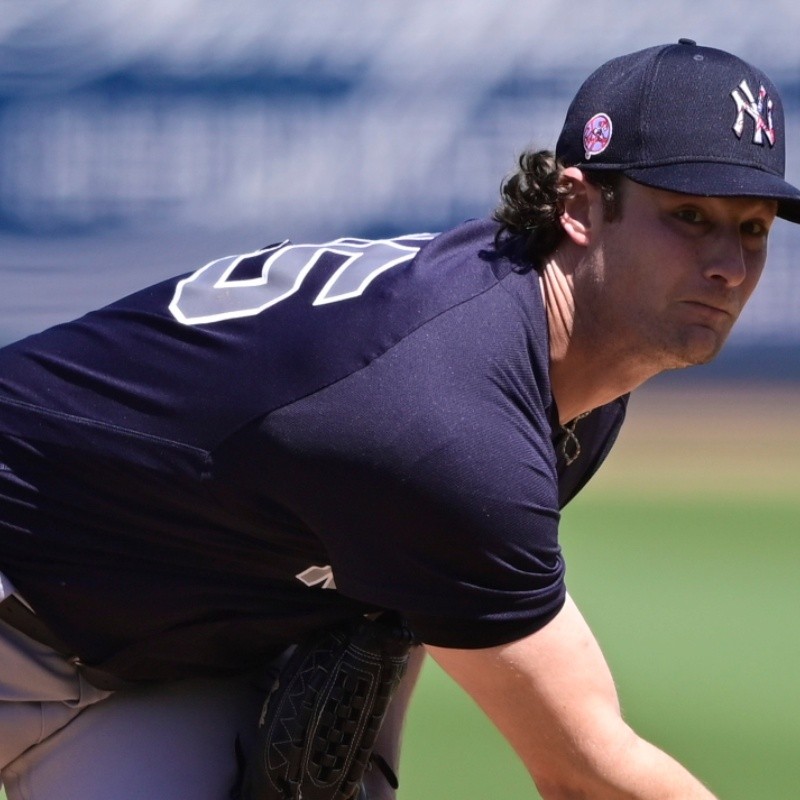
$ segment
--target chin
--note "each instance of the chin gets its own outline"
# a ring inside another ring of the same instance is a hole
[[[685,362],[683,366],[686,367],[702,366],[711,362],[716,358],[717,353],[704,356],[698,356],[692,359]]]
[[[703,365],[711,362],[718,356],[725,341],[717,341],[713,347],[696,347],[685,353],[682,360],[682,366],[686,367]]]
[[[691,341],[684,341],[680,345],[663,351],[662,366],[664,370],[671,370],[706,364],[714,360],[722,349],[726,338],[706,329],[705,335],[692,337]]]
[[[707,364],[715,359],[721,351],[730,333],[730,326],[722,330],[710,327],[700,326],[691,329],[684,343],[684,350],[687,366]]]

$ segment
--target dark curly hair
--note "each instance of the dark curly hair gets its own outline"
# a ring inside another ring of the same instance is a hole
[[[505,179],[501,188],[501,201],[493,213],[493,219],[501,224],[496,237],[498,241],[506,236],[521,236],[525,238],[525,250],[530,257],[538,261],[549,256],[565,236],[560,220],[565,201],[572,192],[571,183],[562,179],[564,166],[550,150],[529,150],[522,153],[518,160],[518,170]],[[585,171],[586,179],[601,188],[605,218],[611,220],[619,216],[618,192],[621,174],[617,172]]]

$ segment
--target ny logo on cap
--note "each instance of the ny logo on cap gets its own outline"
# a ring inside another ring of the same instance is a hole
[[[737,114],[733,129],[739,139],[743,134],[746,114],[753,118],[754,126],[753,143],[762,145],[764,135],[771,146],[774,145],[776,136],[772,120],[772,114],[773,102],[768,96],[763,84],[759,86],[758,99],[755,99],[746,80],[742,80],[738,87],[731,92],[731,96],[736,104]],[[746,99],[741,96],[739,89],[745,95]]]

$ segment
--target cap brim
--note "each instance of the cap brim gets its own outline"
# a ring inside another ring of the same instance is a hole
[[[687,194],[704,196],[765,198],[778,201],[778,216],[792,222],[800,223],[800,190],[776,175],[748,166],[707,162],[690,162],[686,163],[620,170],[631,180],[652,187]]]

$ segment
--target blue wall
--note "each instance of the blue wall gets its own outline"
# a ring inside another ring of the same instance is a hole
[[[789,43],[800,16],[792,11],[763,24],[743,16],[751,6],[740,3],[673,4],[670,20],[659,19],[633,2],[603,3],[587,4],[565,30],[559,4],[550,2],[372,3],[344,0],[337,3],[176,0],[160,6],[108,0],[100,7],[87,1],[33,0],[14,9],[0,24],[0,338],[11,339],[74,315],[147,282],[190,269],[216,257],[287,238],[323,241],[333,237],[437,230],[492,210],[503,175],[513,168],[517,152],[531,144],[552,146],[571,95],[590,69],[612,55],[685,35],[735,51],[765,67],[783,90],[792,132],[800,129],[800,78]],[[779,347],[790,354],[800,342],[800,283],[794,263],[800,242],[793,225],[777,225],[768,273],[731,342],[736,349]],[[800,136],[789,148],[789,177],[798,178]],[[625,12],[626,30],[618,31],[619,12]]]

